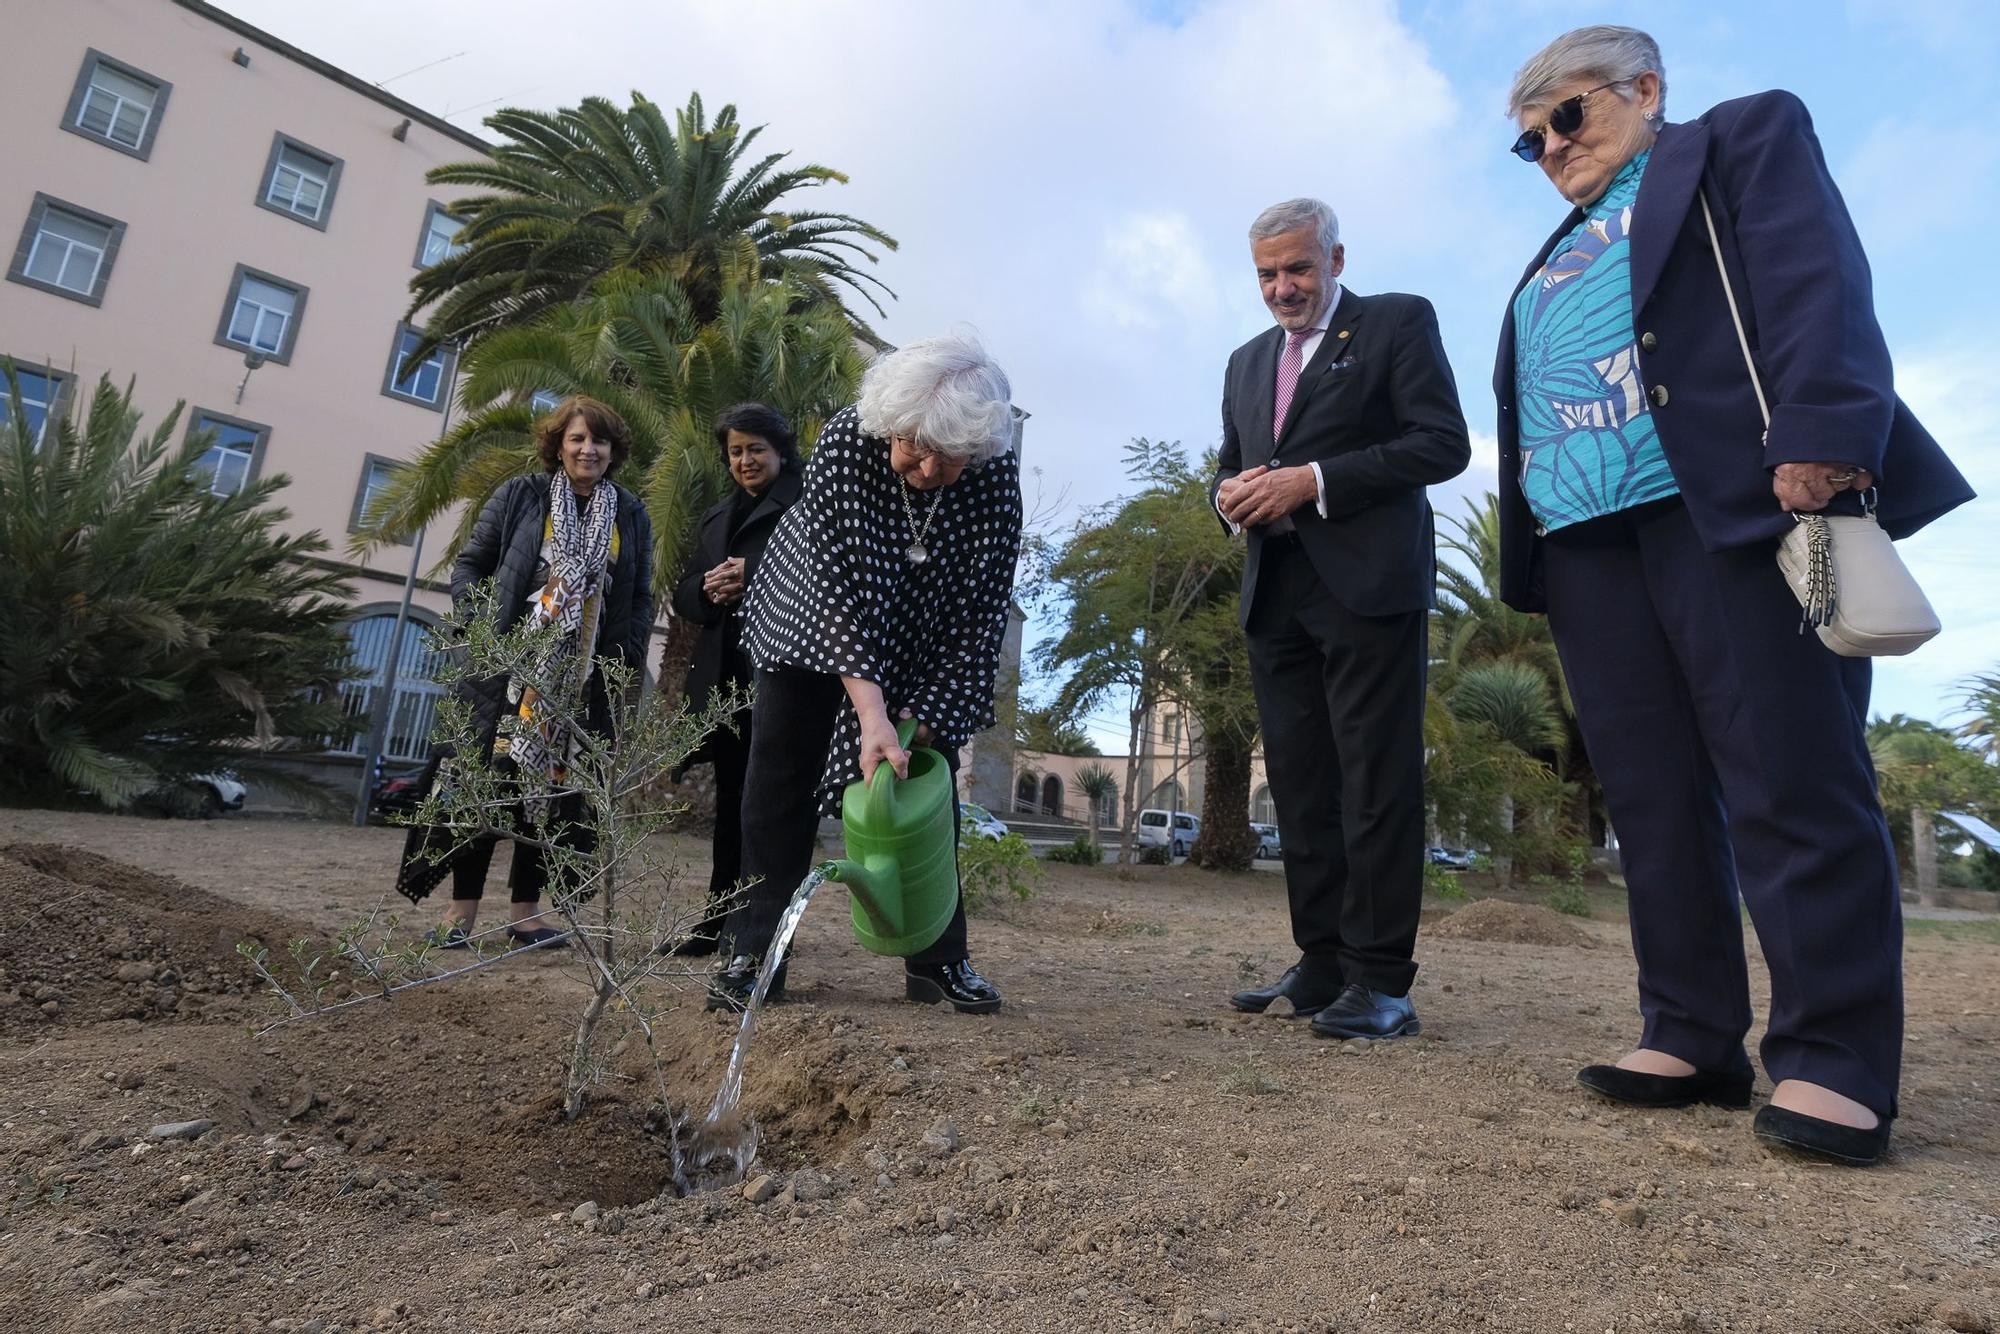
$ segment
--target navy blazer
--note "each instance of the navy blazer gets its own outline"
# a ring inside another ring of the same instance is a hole
[[[1974,496],[1964,478],[1894,392],[1890,357],[1874,312],[1869,265],[1801,100],[1788,92],[1772,91],[1719,104],[1694,122],[1665,125],[1660,131],[1634,204],[1631,249],[1632,298],[1639,371],[1666,458],[1705,548],[1714,551],[1775,539],[1794,523],[1773,496],[1770,470],[1781,463],[1821,461],[1867,469],[1878,479],[1878,516],[1893,538],[1911,533]],[[1501,597],[1518,611],[1543,611],[1537,526],[1520,490],[1513,303],[1510,295],[1494,373],[1500,456]],[[1697,196],[1705,188],[1771,413],[1768,437],[1736,336]],[[1576,208],[1549,238],[1514,290],[1516,296],[1585,214]]]
[[[1468,433],[1432,306],[1422,297],[1398,293],[1362,297],[1344,288],[1325,335],[1301,373],[1284,424],[1273,441],[1276,372],[1285,331],[1274,325],[1233,352],[1224,378],[1222,440],[1211,500],[1223,481],[1252,466],[1320,465],[1327,506],[1325,519],[1310,502],[1292,513],[1300,541],[1322,582],[1342,606],[1359,615],[1382,616],[1428,609],[1436,598],[1433,517],[1424,488],[1459,475],[1471,458]],[[1264,537],[1250,530],[1238,614],[1246,625],[1254,602]]]

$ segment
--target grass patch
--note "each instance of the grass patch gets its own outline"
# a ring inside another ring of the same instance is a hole
[[[1224,1078],[1221,1085],[1221,1091],[1226,1094],[1245,1096],[1269,1096],[1287,1092],[1284,1088],[1272,1081],[1259,1071],[1247,1065],[1232,1068]]]
[[[1989,945],[2000,946],[2000,919],[1974,920],[1938,920],[1906,918],[1904,924],[1905,936],[1916,936]]]
[[[1579,885],[1562,884],[1549,891],[1545,900],[1547,907],[1561,914],[1585,918],[1592,917],[1592,906],[1589,894]]]

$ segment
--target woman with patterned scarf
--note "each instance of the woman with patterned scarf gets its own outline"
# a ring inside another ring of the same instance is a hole
[[[536,430],[541,473],[522,475],[503,484],[489,500],[452,568],[453,603],[462,609],[476,586],[491,580],[497,630],[554,622],[562,631],[537,673],[543,679],[585,675],[588,727],[602,736],[610,731],[610,703],[598,659],[615,657],[633,671],[642,670],[652,619],[650,518],[638,497],[608,479],[630,454],[631,433],[622,418],[601,402],[579,395],[565,400]],[[561,778],[576,739],[560,737],[550,725],[535,691],[518,681],[492,677],[464,680],[458,690],[474,711],[481,749],[521,774]],[[396,887],[418,903],[449,874],[454,894],[433,939],[445,948],[469,947],[496,839],[489,835],[458,844],[448,828],[415,827],[408,838]],[[512,899],[508,939],[523,946],[560,944],[566,935],[538,920],[548,869],[534,844],[515,842],[509,879]],[[577,797],[556,798],[545,813],[566,844],[586,853],[593,845],[593,832],[578,824]],[[441,748],[431,759],[432,775],[448,756]]]

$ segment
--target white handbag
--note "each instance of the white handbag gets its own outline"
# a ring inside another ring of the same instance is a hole
[[[1810,624],[1828,649],[1847,657],[1898,656],[1910,653],[1940,632],[1940,621],[1874,515],[1872,503],[1864,495],[1864,513],[1860,516],[1794,513],[1797,522],[1780,544],[1776,563],[1802,609],[1801,631]],[[1736,333],[1768,433],[1771,412],[1747,339],[1705,190],[1698,195]]]

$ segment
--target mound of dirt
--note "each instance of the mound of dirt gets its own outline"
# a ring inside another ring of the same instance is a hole
[[[252,938],[281,954],[287,941],[308,933],[303,924],[206,893],[168,877],[63,844],[13,843],[0,847],[0,1033],[44,1029],[49,1025],[124,1019],[198,1018],[219,997],[243,996],[258,989],[254,972],[236,951],[237,942]]]
[[[1468,904],[1429,929],[1428,934],[1436,937],[1493,942],[1595,948],[1597,942],[1589,934],[1546,907],[1520,904],[1498,899],[1481,899]]]

